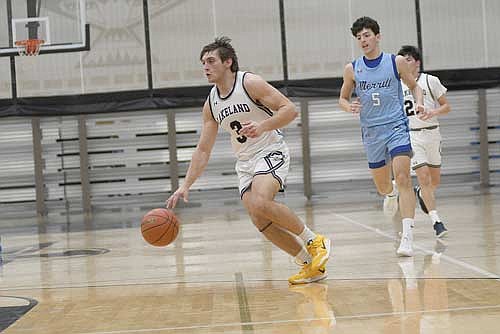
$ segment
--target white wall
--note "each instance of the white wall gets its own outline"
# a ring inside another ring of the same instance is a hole
[[[207,85],[198,56],[203,46],[212,42],[215,36],[225,35],[231,38],[239,59],[240,68],[258,73],[268,80],[283,80],[281,56],[281,46],[278,2],[266,0],[243,1],[225,0],[189,0],[175,2],[169,10],[160,12],[156,14],[152,11],[150,16],[154,82],[154,88],[199,85]]]
[[[421,0],[422,32],[424,62],[426,70],[450,69],[492,67],[500,65],[500,47],[498,43],[500,36],[496,23],[500,17],[500,3],[496,0],[478,0],[474,1],[460,0]]]
[[[11,98],[11,84],[10,63],[10,59],[8,58],[0,58],[0,99],[5,98]]]
[[[268,80],[283,80],[279,7],[279,0],[149,0],[151,45],[154,88],[206,85],[199,60],[201,47],[213,41],[215,36],[226,35],[231,38],[238,54],[241,69],[256,72]],[[27,58],[16,57],[17,88],[19,97],[98,93],[147,89],[145,40],[143,22],[142,1],[103,1],[87,0],[87,20],[91,26],[91,52],[54,54]],[[383,51],[395,53],[402,44],[417,44],[414,0],[380,0],[376,1],[354,0],[285,0],[285,18],[290,79],[341,77],[344,65],[360,54],[349,29],[355,19],[361,16],[371,16],[380,23]],[[496,26],[500,13],[500,0],[421,0],[422,35],[425,70],[472,68],[500,66],[500,31]],[[0,98],[9,98],[11,93],[9,58],[0,58]],[[60,16],[51,29],[56,37],[75,33],[76,22],[59,12],[52,15]],[[5,0],[0,0],[0,42],[6,39],[6,21]]]
[[[369,16],[378,21],[381,28],[382,41],[381,46],[383,50],[387,52],[396,53],[402,44],[417,44],[417,39],[414,0],[381,0],[372,2],[357,0],[317,0],[304,2],[299,0],[286,0],[285,5],[285,11],[290,79],[299,79],[323,77],[337,77],[342,76],[344,65],[361,54],[355,40],[350,31],[352,24],[358,17]]]

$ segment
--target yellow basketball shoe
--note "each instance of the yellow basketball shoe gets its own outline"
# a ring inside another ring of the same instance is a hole
[[[288,280],[290,284],[302,284],[314,282],[319,281],[325,279],[328,275],[325,267],[323,266],[316,270],[312,270],[312,264],[305,264],[301,269],[298,274],[291,276]]]
[[[319,270],[319,268],[324,267],[328,260],[330,255],[331,247],[331,240],[323,236],[324,235],[317,234],[315,239],[309,241],[306,247],[308,251],[312,258],[311,266],[313,270]]]

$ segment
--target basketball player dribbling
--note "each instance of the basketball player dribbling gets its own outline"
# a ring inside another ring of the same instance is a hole
[[[291,284],[308,283],[324,279],[327,275],[325,266],[330,254],[330,239],[312,232],[297,216],[291,209],[275,200],[276,192],[284,190],[290,162],[289,150],[279,129],[287,125],[295,119],[298,114],[293,103],[259,76],[248,72],[239,71],[237,56],[229,38],[221,37],[202,49],[200,57],[204,72],[210,84],[214,84],[204,105],[202,113],[203,123],[200,138],[188,169],[184,182],[166,201],[167,208],[174,208],[180,198],[187,202],[189,188],[202,173],[208,162],[220,126],[231,134],[231,143],[237,159],[236,169],[239,180],[240,197],[254,224],[262,234],[274,244],[295,258],[302,267],[299,273],[288,278]]]
[[[413,153],[410,141],[408,120],[403,108],[403,98],[401,80],[409,87],[415,98],[416,104],[415,109],[417,113],[423,112],[423,94],[421,88],[416,84],[405,58],[382,52],[379,45],[381,37],[379,25],[374,19],[367,17],[361,17],[354,22],[351,28],[352,35],[356,38],[364,55],[345,66],[339,101],[340,106],[344,111],[359,115],[362,133],[362,140],[365,148],[372,177],[379,193],[385,195],[384,210],[393,214],[397,211],[398,201],[402,219],[402,232],[400,244],[396,253],[401,256],[413,256],[412,240],[413,241],[412,229],[414,225],[415,203],[415,195],[412,189],[410,173],[410,160]],[[354,89],[358,98],[351,102],[351,94]],[[391,165],[395,181],[397,189],[391,180]]]

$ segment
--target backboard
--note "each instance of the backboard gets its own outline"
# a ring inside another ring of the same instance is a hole
[[[86,0],[0,0],[0,56],[13,56],[20,54],[15,42],[31,39],[39,39],[44,41],[40,48],[40,54],[52,53],[85,51],[90,49],[89,26],[86,22]]]

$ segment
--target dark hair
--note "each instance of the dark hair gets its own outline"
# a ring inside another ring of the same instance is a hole
[[[216,50],[218,51],[218,54],[222,62],[228,59],[232,59],[231,71],[236,73],[239,69],[238,61],[236,53],[233,47],[230,43],[231,39],[225,36],[217,37],[214,42],[204,46],[200,54],[200,61],[206,53]]]
[[[398,50],[398,55],[405,56],[409,55],[415,59],[415,61],[421,61],[421,53],[419,49],[417,47],[409,45],[403,45],[399,51]]]
[[[379,23],[378,25],[377,21],[369,17],[365,16],[358,18],[353,24],[351,28],[351,30],[352,34],[355,38],[359,32],[364,29],[371,29],[374,33],[375,35],[379,34],[380,30]]]

